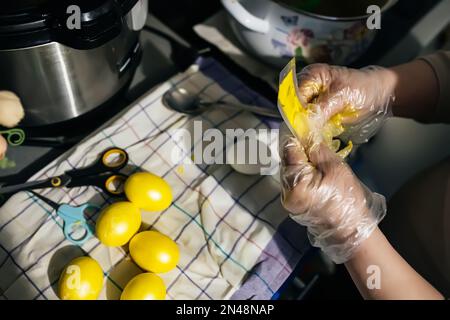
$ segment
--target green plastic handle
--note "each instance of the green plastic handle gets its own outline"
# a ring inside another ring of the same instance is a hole
[[[8,130],[0,131],[0,134],[8,136],[6,138],[6,139],[9,145],[13,146],[17,146],[22,145],[25,140],[26,134],[25,136],[25,132],[21,129],[12,129]]]

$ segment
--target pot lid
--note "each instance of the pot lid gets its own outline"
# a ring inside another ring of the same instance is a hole
[[[120,33],[123,22],[123,18],[139,0],[15,0],[13,1],[0,1],[0,50],[15,49],[40,45],[54,41],[79,49],[88,49],[101,45]],[[74,12],[69,10],[69,6],[77,6],[81,13],[81,29],[69,28],[67,23]]]

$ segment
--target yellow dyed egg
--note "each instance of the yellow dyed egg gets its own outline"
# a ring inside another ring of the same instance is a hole
[[[62,273],[59,280],[58,289],[60,299],[65,300],[96,300],[101,292],[103,284],[103,272],[97,261],[89,257],[79,257],[70,262],[65,268]]]
[[[124,201],[115,203],[105,208],[100,215],[96,223],[96,236],[104,245],[113,247],[122,246],[129,242],[130,239],[134,236],[141,226],[141,214],[139,208],[131,202]]]
[[[153,174],[146,172],[140,172],[130,176],[125,183],[124,190],[129,201],[130,201],[140,208],[149,211],[161,211],[167,209],[171,204],[173,199],[171,187],[161,178]]]
[[[167,272],[175,268],[179,260],[179,249],[176,243],[167,236],[155,231],[145,231],[134,236],[130,242],[129,247],[130,254],[135,263],[144,270],[156,273],[162,273]]]
[[[162,279],[158,276],[152,273],[143,273],[138,275],[128,282],[121,295],[120,300],[164,300],[166,293],[166,288],[164,283]]]

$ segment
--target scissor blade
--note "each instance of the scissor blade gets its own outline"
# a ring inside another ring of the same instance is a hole
[[[33,191],[30,191],[33,195],[47,204],[53,208],[53,209],[58,210],[60,206],[60,205],[49,199]]]
[[[29,182],[22,184],[9,186],[1,187],[0,190],[0,194],[7,194],[14,193],[25,190],[35,188],[35,187],[40,185],[44,182],[47,182],[45,181],[32,181],[34,182]]]

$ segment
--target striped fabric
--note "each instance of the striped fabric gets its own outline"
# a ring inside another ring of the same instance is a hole
[[[249,89],[213,59],[200,59],[189,70],[176,76],[143,97],[113,121],[35,175],[32,181],[60,174],[69,169],[86,166],[95,161],[99,153],[111,146],[123,147],[130,154],[130,165],[123,172],[129,174],[141,169],[160,175],[171,185],[174,195],[173,205],[162,213],[142,212],[143,230],[155,229],[171,237],[180,246],[181,256],[177,269],[161,275],[167,287],[167,299],[270,299],[288,277],[298,262],[309,248],[305,230],[288,219],[279,202],[279,187],[274,179],[268,176],[242,176],[227,165],[172,164],[170,155],[177,143],[173,136],[174,128],[191,128],[194,120],[203,120],[203,128],[217,128],[223,131],[229,128],[267,128],[269,124],[249,114],[212,108],[195,119],[168,109],[161,102],[162,95],[173,85],[180,84],[195,90],[205,97],[222,98],[231,102],[253,104],[272,107],[270,103]],[[107,248],[94,237],[80,247],[74,246],[63,237],[62,222],[46,204],[26,192],[20,192],[12,197],[0,210],[0,299],[57,299],[56,285],[63,266],[77,256],[88,255],[97,260],[104,270],[105,284],[101,299],[117,299],[126,283],[141,270],[130,260],[126,247]],[[40,190],[41,194],[59,203],[78,205],[89,202],[103,208],[114,201],[92,187]],[[99,212],[91,212],[88,218],[94,223]]]

